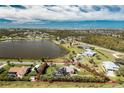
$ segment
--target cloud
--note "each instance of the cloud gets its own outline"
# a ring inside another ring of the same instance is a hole
[[[116,5],[108,6],[93,6],[75,5],[65,6],[67,5],[57,6],[53,5],[35,6],[27,6],[15,5],[5,6],[1,5],[0,8],[0,19],[11,20],[13,20],[13,23],[24,24],[22,23],[44,22],[44,20],[55,21],[75,21],[92,20],[124,20],[124,6],[114,6]]]

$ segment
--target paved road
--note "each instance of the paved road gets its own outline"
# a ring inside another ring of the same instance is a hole
[[[34,64],[34,62],[18,62],[14,61],[16,62],[11,62],[9,63],[16,64],[23,64],[27,65]],[[0,63],[4,64],[8,63],[5,61],[1,61]]]
[[[38,62],[22,62],[12,61],[14,62],[9,62],[13,64],[19,64],[26,65],[37,64],[41,64]],[[0,63],[4,64],[8,64],[7,63],[6,61],[1,61]],[[58,62],[54,63],[55,64],[66,64],[63,62],[59,63],[61,62],[56,63]],[[46,62],[49,64],[50,64],[50,62]]]
[[[4,64],[0,66],[0,68],[2,68],[8,64]]]
[[[120,58],[118,55],[120,54],[116,53],[112,55],[116,58]]]

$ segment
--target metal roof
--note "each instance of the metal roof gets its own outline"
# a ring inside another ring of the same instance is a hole
[[[106,70],[116,70],[120,67],[113,62],[109,61],[105,61],[102,63]]]

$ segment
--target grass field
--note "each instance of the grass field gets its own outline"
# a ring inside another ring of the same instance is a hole
[[[60,45],[69,51],[70,52],[62,57],[55,58],[53,59],[49,59],[55,62],[62,62],[66,60],[71,59],[69,58],[72,53],[72,51],[75,51],[75,53],[80,53],[81,51],[82,50],[76,47],[78,46],[73,45],[75,46],[69,46],[69,44],[68,43]]]
[[[9,82],[7,81],[0,81],[0,88],[88,88],[86,87],[90,88],[88,87],[95,88],[100,88],[98,87],[105,88],[113,88],[114,87],[119,88],[123,88],[124,87],[124,83],[123,85],[117,84],[106,84],[102,83],[104,84],[92,83],[84,83],[74,82],[76,83],[72,82],[55,82],[51,83],[47,82],[32,82],[18,81]]]

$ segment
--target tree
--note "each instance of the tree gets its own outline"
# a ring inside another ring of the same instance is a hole
[[[124,59],[117,58],[116,60],[115,58],[115,62],[120,64],[123,65],[124,65]]]
[[[116,75],[120,76],[124,76],[124,66],[122,67],[120,67],[119,70],[116,71]]]
[[[20,58],[18,58],[18,62],[22,62],[22,59]]]
[[[41,60],[43,62],[45,62],[45,57],[42,57]]]
[[[10,61],[8,59],[7,64],[10,65],[11,65]]]
[[[76,52],[74,51],[72,51],[72,54],[76,54]]]

